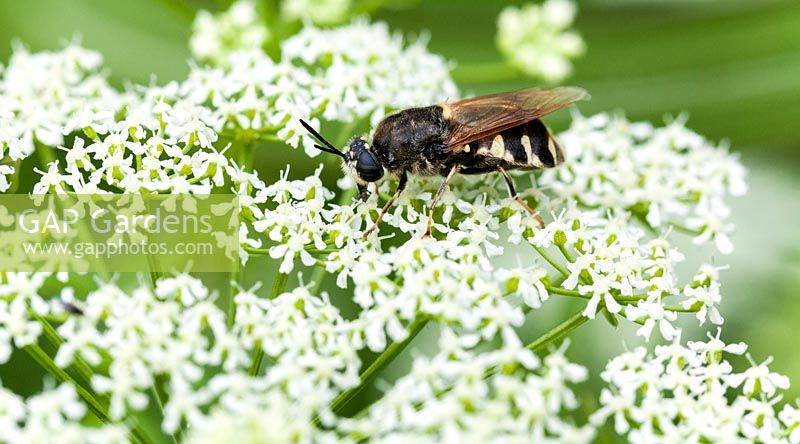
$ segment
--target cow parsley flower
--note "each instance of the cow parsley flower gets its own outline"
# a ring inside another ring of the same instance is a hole
[[[116,108],[120,95],[109,86],[100,71],[102,59],[99,53],[82,48],[78,43],[72,42],[59,51],[30,53],[23,45],[15,45],[10,59],[0,78],[0,170],[0,191],[7,191],[11,185],[8,178],[17,171],[18,166],[13,166],[12,162],[22,160],[33,153],[37,143],[42,145],[39,149],[50,150],[64,142],[63,133],[71,131],[76,123],[75,116],[102,112]]]
[[[258,405],[248,405],[239,412],[233,412],[220,408],[213,409],[210,415],[191,429],[186,442],[192,444],[216,444],[224,442],[256,443],[261,442],[288,443],[288,442],[333,444],[355,442],[344,439],[332,432],[325,432],[314,426],[310,412],[290,398],[277,392],[269,393]]]
[[[353,267],[354,299],[364,310],[361,316],[367,327],[367,343],[372,350],[382,349],[386,344],[384,330],[392,340],[403,341],[407,332],[400,326],[423,316],[431,317],[441,323],[459,326],[467,331],[473,332],[488,340],[505,330],[520,325],[524,321],[523,310],[504,297],[504,290],[508,287],[493,279],[489,260],[479,248],[472,248],[468,242],[412,238],[402,246],[382,254],[363,254]]]
[[[316,127],[342,123],[340,139],[400,108],[430,104],[459,96],[445,59],[427,51],[424,39],[408,42],[385,25],[361,19],[330,29],[310,24],[345,20],[362,2],[291,0],[273,20],[305,16],[270,55],[261,48],[271,35],[253,2],[238,1],[222,14],[199,13],[191,45],[197,61],[185,80],[112,90],[100,74],[100,56],[72,45],[57,53],[30,54],[18,48],[0,82],[0,189],[11,189],[23,158],[38,148],[64,151],[36,169],[35,193],[235,193],[239,198],[240,257],[245,265],[268,263],[277,272],[271,285],[242,283],[249,271],[220,287],[189,273],[85,279],[73,286],[67,274],[5,273],[0,280],[0,362],[7,362],[16,348],[30,352],[65,385],[26,400],[0,388],[0,427],[18,442],[56,436],[66,442],[116,442],[138,437],[137,415],[159,407],[161,431],[194,443],[262,439],[299,442],[591,442],[600,424],[614,416],[615,430],[633,442],[796,440],[800,415],[791,404],[776,414],[778,400],[789,380],[769,370],[770,359],[739,373],[724,356],[745,353],[745,344],[723,344],[718,333],[705,342],[680,343],[679,313],[693,313],[699,323],[722,324],[719,268],[702,266],[687,283],[676,270],[683,258],[672,238],[685,231],[698,243],[713,241],[721,251],[731,250],[728,198],[745,192],[743,168],[724,146],[713,145],[677,120],[659,128],[603,114],[575,118],[572,127],[559,137],[571,161],[553,171],[514,173],[521,197],[548,222],[542,227],[518,200],[510,198],[500,175],[457,176],[440,197],[430,237],[421,237],[440,178],[413,177],[375,235],[364,237],[394,187],[391,179],[375,185],[367,202],[353,200],[354,182],[340,179],[341,197],[323,181],[322,166],[303,177],[285,167],[276,180],[265,180],[252,167],[252,158],[281,143],[318,154],[299,117]],[[519,69],[552,81],[565,77],[583,42],[569,30],[576,8],[566,0],[548,0],[542,5],[504,11],[497,42]],[[655,332],[672,343],[656,347],[653,355],[641,346],[612,359],[602,376],[608,385],[589,424],[573,419],[582,403],[574,387],[588,378],[587,369],[569,361],[555,342],[599,314],[612,323],[627,320],[639,324],[637,334],[649,341]],[[436,351],[411,349],[412,369],[387,385],[381,370],[422,333],[438,337]],[[316,281],[322,271],[336,275],[335,284],[352,292],[352,307],[341,309]],[[344,406],[376,378],[381,397],[354,416],[344,416]],[[559,324],[538,311],[555,298],[569,298],[577,306],[569,319]],[[107,426],[89,428],[84,403],[94,396]],[[529,321],[556,326],[526,345],[520,340]]]
[[[261,132],[273,132],[280,139],[295,147],[302,143],[309,155],[316,155],[320,152],[313,148],[313,142],[297,119],[306,119],[314,126],[319,126],[318,115],[330,121],[350,122],[369,116],[372,123],[377,123],[387,112],[412,106],[435,103],[457,96],[457,90],[449,74],[449,66],[443,58],[427,51],[423,39],[407,44],[401,35],[391,33],[385,23],[370,23],[364,20],[357,20],[347,25],[330,29],[320,29],[308,24],[297,34],[281,42],[281,58],[275,61],[259,50],[232,52],[230,65],[223,68],[194,68],[187,81],[180,86],[180,94],[192,103],[209,107],[226,129],[239,128]]]
[[[282,4],[281,10],[281,14],[290,20],[307,19],[316,24],[321,25],[329,25],[338,24],[346,21],[351,11],[353,4],[353,0],[288,0]]]
[[[0,426],[2,426],[4,442],[15,443],[50,442],[56,437],[59,443],[119,444],[128,443],[127,430],[122,425],[105,425],[100,427],[84,425],[82,421],[87,412],[85,405],[80,401],[73,387],[67,384],[63,384],[54,389],[47,390],[25,400],[4,387],[0,387]]]
[[[778,417],[785,427],[788,432],[789,441],[793,444],[800,442],[800,410],[798,407],[786,404],[778,415]]]
[[[571,385],[583,381],[586,377],[585,369],[568,362],[560,350],[553,351],[544,362],[540,362],[531,351],[519,347],[518,339],[507,335],[503,348],[492,352],[478,352],[453,343],[452,339],[459,333],[445,331],[442,338],[444,351],[430,358],[416,358],[408,375],[397,380],[377,403],[369,408],[365,416],[344,423],[343,428],[372,442],[456,442],[466,440],[473,442],[490,442],[497,441],[518,443],[542,441],[588,443],[594,438],[594,429],[590,426],[579,426],[559,418],[560,412],[567,412],[577,407]]]
[[[576,32],[569,30],[577,11],[576,4],[569,0],[547,0],[541,4],[528,4],[521,7],[507,6],[498,17],[496,42],[499,49],[511,65],[528,75],[541,78],[549,82],[557,82],[569,76],[572,68],[570,61],[583,53],[585,49],[584,42]]]
[[[310,93],[325,108],[321,115],[327,120],[337,120],[347,122],[357,117],[369,116],[373,126],[391,110],[436,103],[457,97],[459,93],[450,77],[448,63],[440,56],[429,53],[426,49],[426,41],[420,39],[405,45],[402,35],[391,32],[385,22],[371,23],[364,20],[356,20],[346,26],[324,30],[307,25],[300,33],[282,42],[283,56],[287,61],[306,65],[311,73],[321,69],[320,76],[314,79]]]
[[[219,66],[227,66],[230,62],[230,54],[239,51],[259,50],[264,42],[269,39],[270,33],[260,19],[253,2],[249,0],[238,0],[231,5],[229,9],[218,14],[213,14],[204,10],[199,11],[193,23],[193,30],[189,45],[193,55],[197,60],[206,61]]]
[[[42,325],[36,320],[36,316],[43,316],[51,313],[53,308],[50,301],[41,295],[41,289],[45,282],[51,275],[50,273],[17,273],[12,272],[4,274],[3,282],[0,282],[0,363],[5,363],[9,358],[13,347],[20,348],[37,343],[38,339],[42,332]]]
[[[730,196],[739,196],[746,192],[745,171],[735,155],[729,153],[727,147],[714,145],[685,126],[685,119],[678,119],[661,128],[655,128],[645,123],[632,123],[619,116],[600,114],[588,118],[576,116],[570,129],[559,136],[560,141],[567,149],[568,162],[561,168],[545,171],[540,182],[541,186],[552,187],[556,196],[562,199],[571,198],[588,207],[615,211],[624,210],[644,219],[653,228],[671,227],[694,234],[694,240],[699,243],[713,239],[720,252],[729,253],[732,248],[728,238],[733,226],[725,221],[730,212],[726,199]]]
[[[592,415],[592,424],[600,425],[613,415],[616,433],[626,436],[630,442],[658,443],[700,441],[717,442],[783,442],[784,431],[774,407],[778,389],[786,389],[789,383],[784,376],[770,372],[767,368],[769,360],[742,373],[735,372],[723,353],[706,354],[705,349],[724,350],[728,353],[743,354],[743,347],[730,347],[713,337],[709,343],[694,343],[690,348],[680,344],[680,339],[676,338],[672,345],[656,347],[654,354],[648,354],[645,348],[639,347],[612,359],[601,376],[610,385],[602,391],[600,399],[602,407]],[[784,424],[793,424],[787,412]],[[761,391],[754,387],[765,387]]]

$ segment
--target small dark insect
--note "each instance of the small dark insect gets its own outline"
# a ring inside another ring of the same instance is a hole
[[[84,312],[81,308],[74,304],[70,302],[64,301],[62,299],[62,304],[65,311],[66,312],[70,314],[81,316],[85,313]]]
[[[455,102],[404,110],[387,117],[378,124],[370,142],[362,137],[355,137],[340,151],[304,121],[300,122],[320,143],[315,148],[343,157],[345,171],[351,174],[357,182],[362,201],[370,195],[366,185],[380,180],[387,172],[399,179],[396,191],[384,206],[372,227],[364,233],[365,238],[377,228],[383,217],[405,188],[409,174],[427,176],[440,175],[445,177],[429,207],[429,216],[425,237],[430,235],[434,210],[440,197],[455,174],[479,174],[497,172],[503,175],[511,196],[543,225],[541,218],[518,196],[507,170],[516,169],[532,170],[556,167],[564,161],[563,150],[539,118],[590,96],[585,90],[577,87],[556,87],[552,88],[535,88],[512,92],[476,97]]]

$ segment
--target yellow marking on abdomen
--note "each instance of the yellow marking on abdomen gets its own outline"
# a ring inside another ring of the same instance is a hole
[[[490,154],[498,158],[503,158],[505,153],[505,143],[501,135],[496,135],[492,141],[490,149]]]
[[[554,164],[558,165],[557,149],[555,145],[555,140],[553,136],[548,129],[548,150],[550,151]]]
[[[526,156],[526,159],[527,163],[533,163],[533,159],[534,157],[532,151],[532,147],[530,139],[528,135],[526,134],[521,137],[521,144],[523,145]]]

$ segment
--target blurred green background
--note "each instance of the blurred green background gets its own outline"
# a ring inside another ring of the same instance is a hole
[[[750,194],[734,201],[735,254],[721,257],[711,246],[694,247],[687,238],[681,241],[690,257],[684,265],[687,275],[702,261],[732,265],[723,275],[723,314],[726,319],[724,340],[747,342],[756,362],[775,354],[773,369],[788,375],[796,382],[787,399],[800,396],[800,351],[796,341],[800,315],[800,141],[800,2],[793,0],[707,0],[703,1],[597,0],[580,2],[576,27],[587,43],[587,54],[576,62],[573,77],[566,82],[588,88],[594,99],[581,105],[581,112],[622,111],[631,119],[661,122],[666,116],[689,112],[689,126],[713,140],[728,140],[750,170]],[[7,61],[13,39],[18,39],[32,50],[57,49],[63,41],[79,36],[85,46],[102,52],[113,84],[160,82],[182,79],[188,71],[188,37],[196,8],[219,9],[226,1],[174,0],[141,0],[134,2],[99,0],[0,0],[0,60]],[[495,17],[509,2],[478,0],[423,0],[410,9],[382,10],[375,16],[412,35],[430,31],[430,49],[455,61],[454,75],[463,91],[479,93],[530,86],[537,83],[509,72],[492,81],[475,81],[480,66],[501,61],[494,47]],[[597,391],[596,374],[610,356],[624,349],[618,338],[602,320],[581,328],[573,337],[570,353],[594,370],[595,379],[583,389]],[[300,152],[288,150],[279,163],[260,161],[259,170],[268,178],[289,162],[312,166]],[[557,311],[574,312],[575,306],[552,304],[553,319],[544,313],[528,326],[531,339],[557,322]],[[547,120],[558,130],[567,124],[567,112]],[[702,337],[693,319],[685,319],[689,338]],[[629,326],[623,325],[630,347],[639,343]]]

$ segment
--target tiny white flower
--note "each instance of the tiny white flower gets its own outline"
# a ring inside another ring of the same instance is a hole
[[[228,10],[216,15],[203,10],[199,11],[193,25],[193,32],[190,42],[190,47],[195,58],[212,62],[224,66],[230,64],[229,55],[236,52],[257,49],[269,38],[270,33],[258,16],[254,2],[247,0],[238,0],[232,4]]]
[[[570,60],[582,54],[585,48],[583,40],[575,33],[567,29],[572,25],[577,9],[576,4],[568,0],[546,0],[542,5],[530,4],[520,8],[512,7],[505,8],[498,17],[497,30],[497,46],[510,63],[528,75],[540,77],[549,82],[557,82],[567,77],[571,71]]]

